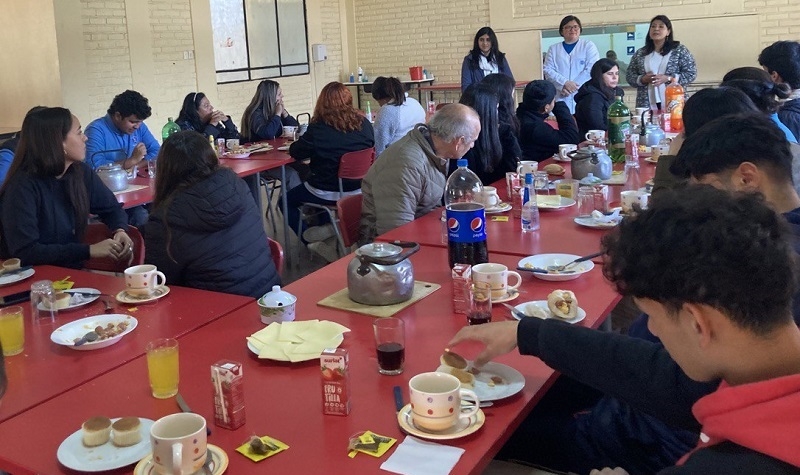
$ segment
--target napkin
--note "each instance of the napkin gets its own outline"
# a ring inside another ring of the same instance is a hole
[[[537,198],[537,206],[542,206],[555,207],[561,205],[561,195],[537,195],[536,200]]]
[[[421,440],[411,436],[407,436],[390,457],[381,465],[381,469],[404,475],[448,475],[465,451],[463,449]]]
[[[350,331],[347,327],[331,321],[308,320],[278,323],[272,324],[246,338],[248,342],[259,351],[259,358],[295,362],[305,361],[320,357],[321,352],[326,348],[337,348],[344,339],[343,334]]]
[[[606,215],[597,210],[593,211],[591,214],[591,216],[597,223],[602,224],[614,225],[618,224],[621,219],[620,214],[621,208],[616,208],[610,215]]]

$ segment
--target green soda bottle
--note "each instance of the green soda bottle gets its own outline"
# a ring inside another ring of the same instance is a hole
[[[181,131],[180,127],[174,122],[172,117],[168,117],[168,121],[162,128],[162,144],[171,134]]]
[[[608,120],[608,151],[613,163],[625,163],[625,142],[626,136],[630,134],[631,130],[630,121],[630,110],[624,103],[621,96],[615,96],[615,102],[609,107],[607,116]]]

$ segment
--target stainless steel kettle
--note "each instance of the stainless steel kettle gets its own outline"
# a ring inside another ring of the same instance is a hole
[[[591,145],[572,151],[567,154],[571,159],[571,174],[573,179],[580,180],[591,174],[603,181],[611,178],[613,165],[610,157],[605,149]]]
[[[657,122],[659,116],[654,114],[652,110],[648,110],[642,113],[641,122],[639,143],[649,147],[654,146],[658,146],[666,136],[664,131]],[[644,119],[649,112],[650,118],[649,123]]]
[[[128,177],[126,172],[120,164],[111,164],[103,165],[97,168],[97,174],[103,183],[113,192],[121,191],[127,189],[128,185]]]
[[[376,242],[362,246],[355,251],[355,256],[348,266],[347,275],[349,298],[356,302],[367,305],[389,305],[407,301],[412,297],[414,286],[413,266],[408,257],[418,251],[420,246],[416,243],[396,241],[392,243]]]

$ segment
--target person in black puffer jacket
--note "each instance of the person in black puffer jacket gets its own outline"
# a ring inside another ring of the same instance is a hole
[[[517,116],[521,125],[519,138],[523,159],[528,160],[542,161],[557,153],[559,144],[577,144],[579,140],[577,125],[564,101],[555,102],[556,88],[546,80],[534,80],[526,86],[523,96],[523,100],[517,108]],[[544,122],[552,110],[558,122],[558,131]]]
[[[259,212],[246,184],[229,169],[220,167],[216,154],[202,135],[193,131],[181,131],[170,136],[164,143],[158,156],[154,204],[146,229],[146,262],[155,265],[165,274],[167,283],[258,298],[281,282],[271,255]]]
[[[591,70],[591,79],[581,86],[575,97],[576,104],[575,117],[579,131],[579,138],[583,138],[589,130],[607,130],[608,126],[607,112],[609,107],[614,101],[616,96],[624,97],[624,91],[618,86],[619,76],[619,67],[614,61],[603,58],[595,63]]]

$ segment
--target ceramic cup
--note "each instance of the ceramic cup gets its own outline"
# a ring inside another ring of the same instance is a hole
[[[289,138],[293,138],[296,131],[297,131],[298,127],[296,126],[283,126],[283,137]]]
[[[433,432],[438,432],[450,429],[461,419],[468,419],[478,412],[479,401],[476,394],[472,390],[461,389],[460,381],[453,375],[437,372],[416,374],[409,382],[411,409],[411,414],[414,425],[420,429]],[[465,396],[476,403],[462,412],[461,400]]]
[[[492,208],[498,206],[501,202],[500,198],[498,194],[497,188],[492,186],[484,186],[481,196],[481,200],[485,207]]]
[[[11,258],[2,262],[2,270],[6,272],[15,270],[21,268],[21,263],[20,259],[16,258]]]
[[[634,190],[630,190],[628,191],[624,191],[620,193],[622,212],[627,214],[633,211],[633,207],[636,203],[641,209],[646,209],[650,195],[650,193]]]
[[[274,285],[272,290],[256,301],[260,309],[261,321],[266,324],[278,322],[286,322],[295,320],[295,313],[297,297],[285,291],[281,290],[280,286]]]
[[[567,160],[570,158],[567,154],[572,151],[577,150],[577,145],[573,144],[559,144],[558,149],[558,154],[561,160]]]
[[[205,463],[207,447],[206,422],[202,416],[192,413],[176,413],[164,417],[156,421],[152,426],[150,432],[150,437],[153,454],[153,467],[158,475],[187,475],[199,471]]]
[[[165,275],[157,270],[155,265],[146,264],[129,267],[124,271],[126,287],[126,292],[131,295],[138,296],[151,296],[159,288],[164,286],[166,282]]]
[[[516,289],[521,285],[522,279],[519,273],[513,271],[509,271],[506,265],[495,263],[483,263],[472,266],[472,275],[473,281],[477,283],[484,282],[490,286],[491,290],[491,296],[494,301],[504,298],[510,290]],[[509,276],[514,276],[516,279],[516,283],[510,286],[508,282]]]
[[[531,173],[531,174],[535,173],[538,169],[538,162],[534,161],[520,161],[517,167],[517,173],[519,174],[521,182],[524,182],[524,177],[526,173]]]
[[[604,140],[606,132],[603,130],[589,130],[585,135],[586,140],[594,142]]]
[[[240,140],[238,139],[227,139],[226,142],[226,149],[232,152],[238,150],[240,147]]]

